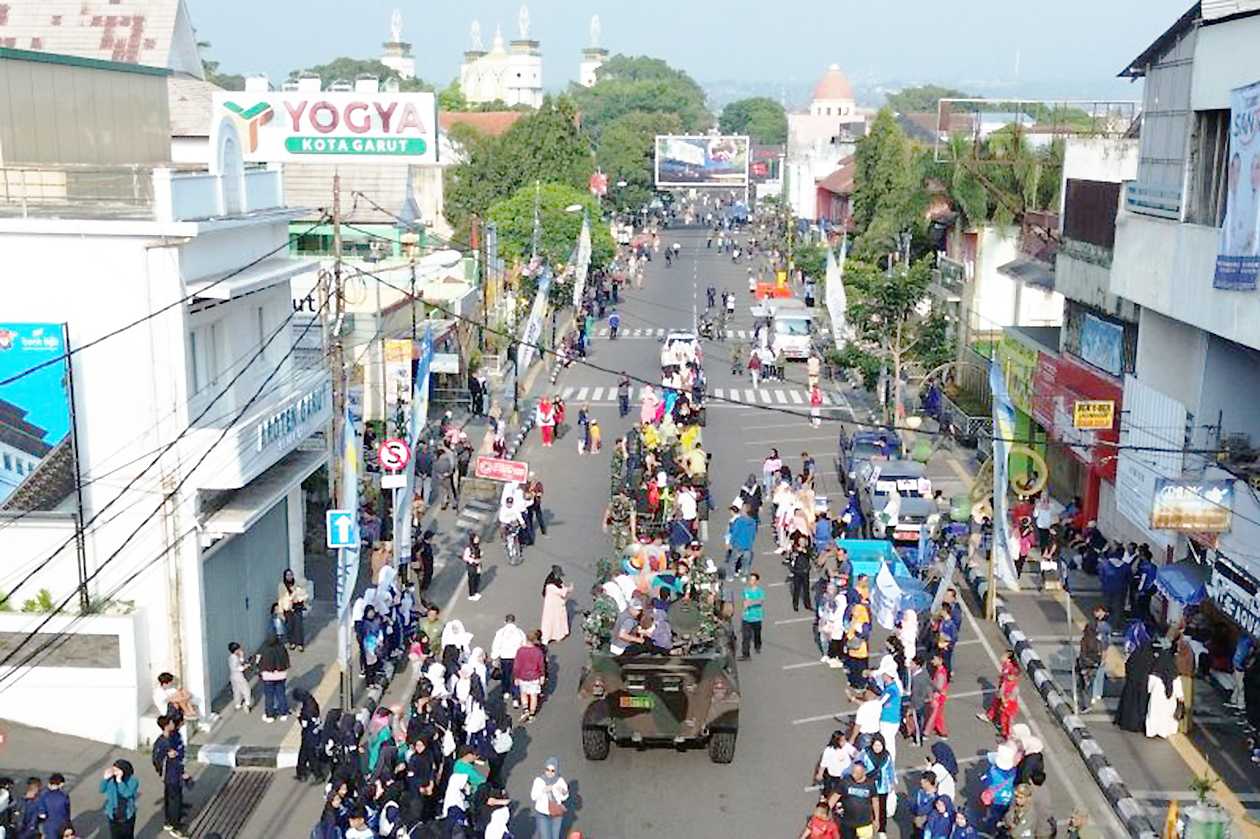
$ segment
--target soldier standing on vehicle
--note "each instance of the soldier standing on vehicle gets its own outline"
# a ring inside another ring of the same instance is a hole
[[[605,514],[603,529],[611,535],[614,549],[620,554],[636,539],[636,512],[633,502],[622,492],[618,492],[612,499]]]

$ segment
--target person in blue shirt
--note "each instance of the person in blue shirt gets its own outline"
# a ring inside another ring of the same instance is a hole
[[[1124,615],[1130,579],[1130,567],[1121,549],[1116,548],[1109,551],[1107,555],[1100,559],[1098,565],[1098,576],[1105,604],[1113,617],[1120,621]]]
[[[163,781],[163,799],[164,829],[175,836],[183,836],[183,786],[188,777],[184,770],[185,746],[174,720],[163,714],[157,721],[162,733],[153,744],[152,761],[155,769]]]
[[[1232,656],[1233,684],[1230,699],[1225,704],[1232,708],[1245,708],[1245,698],[1244,681],[1249,659],[1255,647],[1254,640],[1248,633],[1242,632],[1239,637]]]
[[[64,790],[65,778],[60,772],[54,772],[49,777],[47,786],[39,796],[37,809],[40,832],[45,839],[60,839],[63,828],[71,822],[71,804],[69,796]]]
[[[734,576],[741,576],[750,572],[752,568],[754,555],[753,550],[757,528],[757,524],[750,514],[747,505],[741,505],[728,525],[727,540],[730,551],[728,559],[734,562]],[[736,511],[736,507],[732,504],[732,511]]]
[[[919,778],[919,785],[910,801],[910,814],[916,831],[924,828],[933,809],[938,796],[937,785],[935,775],[931,772],[923,772]]]
[[[833,525],[826,510],[818,512],[814,532],[814,543],[817,554],[816,560],[819,565],[825,568],[827,563],[836,550],[833,535]]]
[[[99,789],[105,797],[103,811],[110,826],[110,837],[134,837],[136,810],[136,801],[139,790],[139,784],[130,761],[119,759],[105,770]]]
[[[841,516],[841,521],[844,527],[844,533],[847,538],[860,538],[863,533],[864,521],[857,495],[854,490],[849,490],[847,506]]]
[[[22,799],[16,805],[17,813],[16,824],[18,837],[37,837],[39,830],[39,820],[40,800],[43,790],[43,784],[42,779],[36,776],[28,777],[26,790]]]
[[[760,654],[762,646],[762,627],[765,595],[760,583],[760,577],[755,571],[748,575],[747,583],[743,590],[743,605],[741,619],[741,660],[749,659],[751,646]]]
[[[882,689],[882,705],[879,723],[879,729],[891,757],[895,760],[897,734],[901,724],[903,690],[897,675],[893,672],[883,670],[876,676]]]
[[[938,795],[929,810],[924,828],[923,839],[950,839],[954,836],[959,835],[955,829],[955,808],[952,800],[947,795]]]
[[[1150,604],[1155,591],[1158,568],[1154,562],[1149,545],[1144,544],[1139,546],[1135,572],[1135,591],[1133,599],[1135,612],[1137,616],[1144,618],[1150,614]]]
[[[617,339],[621,319],[619,314],[615,309],[609,314],[608,319],[609,331],[610,339]]]

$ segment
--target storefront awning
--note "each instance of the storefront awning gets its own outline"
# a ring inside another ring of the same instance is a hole
[[[325,451],[307,451],[298,449],[289,453],[244,487],[233,492],[223,506],[207,518],[202,526],[202,539],[212,541],[231,534],[244,533],[283,498],[327,461]]]
[[[238,273],[229,272],[230,276],[214,275],[187,283],[188,294],[196,298],[220,300],[228,300],[284,282],[296,275],[316,270],[318,266],[318,261],[281,257],[264,260]]]
[[[1181,561],[1161,567],[1157,573],[1156,584],[1160,591],[1170,598],[1185,606],[1195,606],[1207,597],[1206,583],[1211,569],[1192,561]]]

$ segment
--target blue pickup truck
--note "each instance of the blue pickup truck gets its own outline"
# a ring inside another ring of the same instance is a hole
[[[861,430],[850,435],[842,431],[840,435],[836,463],[836,470],[846,490],[854,489],[861,483],[857,472],[864,461],[899,459],[903,452],[903,445],[898,433],[888,430]]]

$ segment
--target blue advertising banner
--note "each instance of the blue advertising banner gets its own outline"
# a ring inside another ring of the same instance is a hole
[[[1235,290],[1256,290],[1260,268],[1260,143],[1257,136],[1260,132],[1260,81],[1231,91],[1231,107],[1229,157],[1227,172],[1226,214],[1221,232],[1213,286],[1218,289]]]
[[[1086,313],[1081,324],[1080,342],[1081,358],[1090,364],[1116,377],[1121,377],[1123,370],[1123,348],[1124,330],[1122,326]]]
[[[68,439],[70,428],[70,399],[64,330],[60,323],[0,323],[0,379],[7,379],[30,370],[34,371],[0,388],[0,503],[4,502],[53,450]]]

